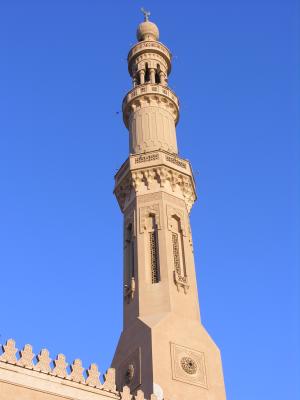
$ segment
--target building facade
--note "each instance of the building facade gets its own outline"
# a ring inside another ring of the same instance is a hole
[[[102,399],[107,398],[129,400],[134,396],[136,400],[146,398],[170,400],[226,400],[220,353],[217,347],[201,324],[189,213],[196,199],[195,184],[190,162],[178,156],[176,128],[179,118],[179,102],[177,96],[168,86],[168,77],[171,71],[171,54],[168,48],[159,41],[159,31],[156,25],[148,20],[146,12],[144,21],[137,28],[137,42],[130,50],[128,56],[128,70],[132,80],[132,88],[123,100],[123,120],[129,132],[129,156],[116,174],[114,192],[124,217],[124,308],[123,330],[110,368],[105,375],[104,382],[100,382],[98,367],[93,363],[85,373],[80,360],[75,360],[69,368],[64,356],[60,353],[52,363],[48,350],[44,349],[35,357],[31,346],[27,345],[18,353],[13,340],[8,340],[0,357],[0,400],[31,399],[41,400],[56,399]]]

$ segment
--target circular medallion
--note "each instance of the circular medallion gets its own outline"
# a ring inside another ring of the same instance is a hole
[[[189,374],[195,374],[197,371],[197,364],[192,358],[188,357],[182,357],[180,361],[181,366],[184,371]]]

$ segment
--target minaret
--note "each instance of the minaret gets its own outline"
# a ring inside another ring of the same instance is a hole
[[[117,386],[120,390],[126,384],[134,394],[139,390],[143,390],[148,399],[153,392],[161,400],[222,400],[226,398],[219,350],[201,324],[189,214],[192,206],[196,199],[195,184],[190,163],[178,156],[176,129],[179,117],[179,102],[177,96],[168,86],[168,76],[171,70],[171,54],[168,48],[159,41],[159,31],[156,25],[148,20],[150,14],[145,12],[145,20],[137,28],[137,42],[128,53],[128,68],[133,87],[123,100],[123,120],[129,132],[129,157],[116,174],[114,192],[124,216],[124,319],[123,330],[111,365],[116,369]]]

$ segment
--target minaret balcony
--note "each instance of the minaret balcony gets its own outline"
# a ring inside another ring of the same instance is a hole
[[[161,43],[157,41],[142,41],[137,43],[131,48],[131,49],[128,54],[127,61],[128,59],[128,65],[129,73],[131,70],[131,66],[137,57],[144,53],[156,53],[164,58],[168,66],[168,75],[171,71],[171,60],[172,56],[170,51],[166,46]]]
[[[128,128],[129,126],[129,122],[130,114],[145,105],[153,106],[153,105],[167,109],[172,115],[174,119],[176,125],[179,119],[179,100],[175,93],[168,87],[158,84],[148,83],[144,83],[146,84],[136,86],[124,97],[122,105],[124,125]]]
[[[136,196],[159,191],[164,191],[174,196],[184,199],[189,213],[196,199],[195,183],[191,165],[189,161],[181,158],[174,154],[161,150],[154,151],[132,155],[125,161],[115,176],[115,187],[114,191],[122,212]]]

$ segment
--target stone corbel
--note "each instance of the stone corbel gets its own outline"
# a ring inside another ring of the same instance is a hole
[[[143,180],[148,190],[150,190],[150,184],[154,181],[155,177],[155,171],[153,170],[147,170],[142,172],[143,176]]]
[[[138,190],[138,188],[143,179],[143,174],[140,172],[133,172],[132,175],[131,184],[135,191],[136,193]]]
[[[158,168],[154,171],[156,171],[160,185],[160,187],[164,187],[168,176],[168,174],[165,168]]]
[[[177,172],[172,172],[170,179],[170,183],[173,193],[175,190],[177,185],[180,181],[179,174],[175,173]]]

